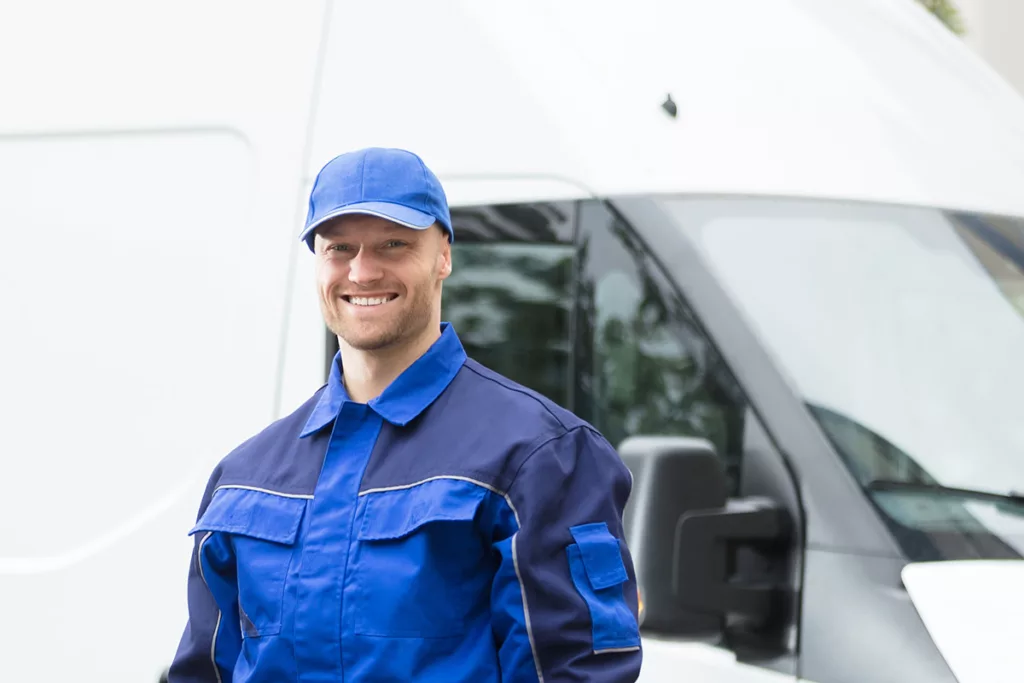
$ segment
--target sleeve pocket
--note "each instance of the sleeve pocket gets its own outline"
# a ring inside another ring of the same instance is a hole
[[[626,602],[622,585],[629,579],[622,558],[619,542],[610,532],[604,522],[574,526],[570,531],[576,543],[568,546],[567,551],[570,570],[573,583],[586,604],[590,614],[592,625],[593,648],[596,653],[626,649],[634,649],[640,646],[640,637],[637,621]]]

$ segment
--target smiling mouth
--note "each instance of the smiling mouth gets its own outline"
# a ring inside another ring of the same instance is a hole
[[[368,307],[383,305],[397,298],[398,294],[386,294],[388,295],[366,297],[347,295],[342,297],[345,301],[355,306]]]

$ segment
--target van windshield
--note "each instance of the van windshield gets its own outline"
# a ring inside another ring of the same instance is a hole
[[[912,560],[967,557],[1018,557],[1024,553],[1024,501],[1013,494],[1024,494],[1024,219],[885,205],[774,199],[678,199],[665,199],[664,206],[688,234],[803,399],[839,453],[894,529]],[[967,546],[954,540],[971,538]]]

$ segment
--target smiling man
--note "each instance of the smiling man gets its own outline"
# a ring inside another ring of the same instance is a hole
[[[369,148],[331,159],[315,179],[303,239],[315,256],[321,314],[340,344],[328,382],[293,413],[277,421],[227,455],[213,471],[199,508],[188,586],[189,619],[169,674],[169,683],[295,681],[431,681],[487,683],[582,681],[621,683],[638,679],[641,662],[635,577],[621,522],[632,479],[614,449],[594,428],[550,401],[467,358],[454,328],[440,320],[442,284],[451,272],[452,224],[442,185],[418,156],[403,150]]]

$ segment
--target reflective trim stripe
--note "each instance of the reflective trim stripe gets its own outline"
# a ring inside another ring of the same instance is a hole
[[[218,605],[218,615],[211,643],[210,655],[217,682],[222,683],[220,672],[215,658],[216,652],[216,643],[222,618],[222,614]],[[203,548],[205,544],[211,537],[213,532],[209,530],[200,542],[197,552],[197,560],[201,577],[208,590],[211,590],[205,576],[202,554]],[[212,589],[210,592],[212,598]]]
[[[311,494],[290,494],[257,487],[238,485],[223,485],[216,488],[214,492],[224,489],[239,489],[259,492],[286,498],[311,500],[315,497]]]
[[[610,648],[598,650],[594,650],[593,653],[596,655],[614,653],[623,653],[637,651],[641,649],[638,645],[633,647],[623,648]]]
[[[539,683],[544,682],[541,666],[533,635],[525,587],[520,571],[518,559],[517,546],[518,531],[513,535],[511,544],[513,563],[520,586],[522,597],[525,621],[528,638],[536,669]]]
[[[507,493],[495,487],[480,481],[467,477],[456,475],[439,475],[408,484],[364,490],[357,495],[362,496],[370,494],[407,489],[416,487],[429,482],[439,480],[454,480],[467,482],[483,488],[503,497],[511,510],[516,520],[517,527],[521,527],[518,513],[510,498]]]
[[[439,480],[455,480],[468,482],[505,497],[507,501],[507,494],[493,486],[477,480],[468,477],[457,475],[439,475],[421,480],[412,483],[387,487],[382,487],[360,491],[358,495],[361,496],[369,494],[413,488],[432,481]]]
[[[216,677],[217,683],[222,683],[221,675],[216,660],[216,644],[222,619],[222,614],[218,609],[218,616],[213,635],[211,646],[211,652],[210,654]]]
[[[508,494],[486,483],[467,477],[455,475],[438,475],[409,484],[371,489],[359,492],[359,496],[376,493],[408,489],[436,480],[450,480],[463,481],[483,488],[501,496],[512,511],[517,525],[517,531],[513,534],[511,544],[513,563],[522,596],[525,622],[529,644],[534,661],[539,683],[544,683],[542,670],[533,634],[525,586],[519,566],[517,548],[518,531],[521,527],[518,513]]]

